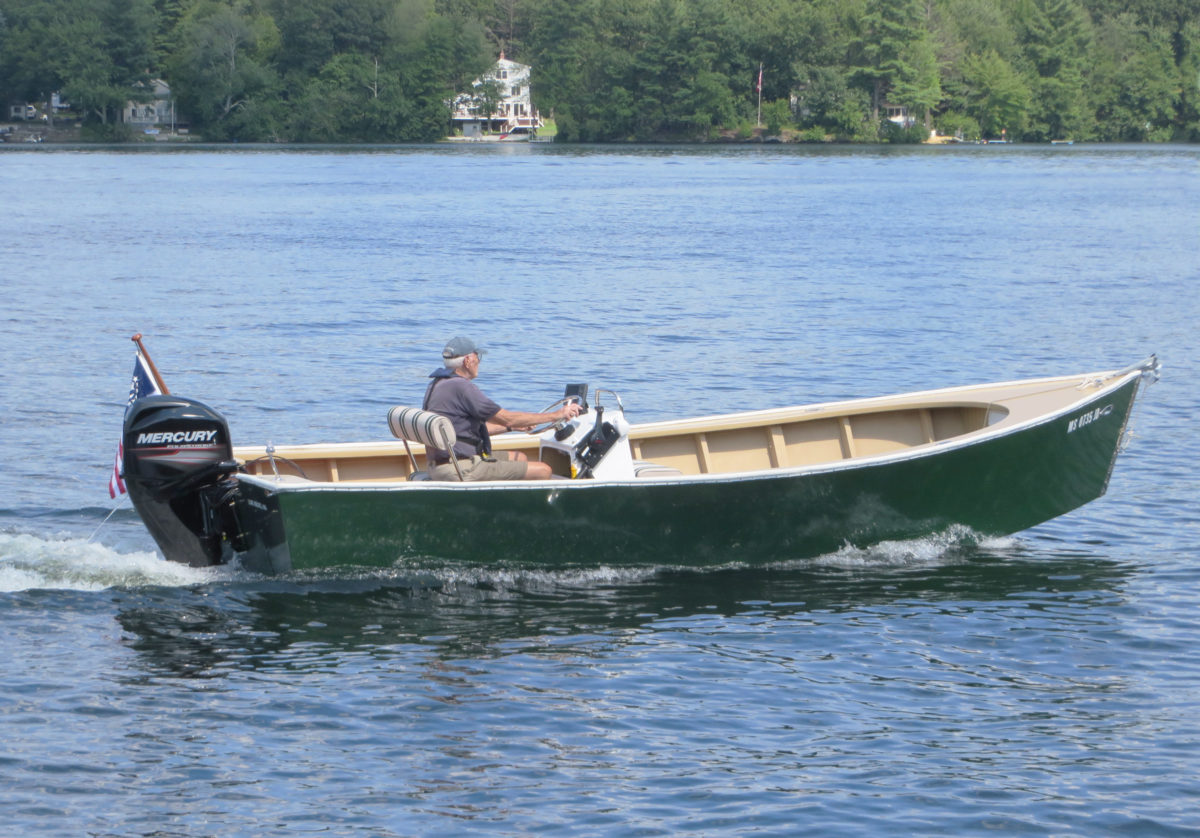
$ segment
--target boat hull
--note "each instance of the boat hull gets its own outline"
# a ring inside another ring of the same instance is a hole
[[[387,567],[409,558],[542,566],[763,563],[823,555],[848,545],[864,548],[882,541],[919,538],[962,524],[983,537],[1013,533],[1062,515],[1104,494],[1141,378],[1134,374],[1059,413],[1002,433],[932,445],[895,455],[804,469],[634,482],[557,481],[534,484],[399,484],[391,486],[274,486],[262,478],[241,479],[255,543],[242,560],[252,570],[278,572],[335,566]]]

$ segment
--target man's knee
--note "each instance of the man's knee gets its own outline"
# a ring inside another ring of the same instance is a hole
[[[530,480],[543,480],[552,478],[552,470],[550,465],[544,462],[538,461],[528,462],[525,479]]]

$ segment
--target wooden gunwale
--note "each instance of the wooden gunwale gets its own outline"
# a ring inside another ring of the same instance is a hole
[[[683,476],[729,474],[815,466],[921,448],[1019,424],[1068,406],[1111,383],[1111,372],[962,387],[893,396],[639,424],[632,427],[630,441],[634,457],[677,469]],[[308,481],[336,483],[406,482],[412,466],[402,441],[276,446],[276,466],[282,475],[302,473]],[[258,459],[247,470],[254,474],[274,475],[263,448],[239,445],[233,453],[243,463]],[[496,450],[519,450],[536,459],[538,438],[512,433],[494,439]],[[417,469],[424,469],[424,450],[419,444],[411,443]]]

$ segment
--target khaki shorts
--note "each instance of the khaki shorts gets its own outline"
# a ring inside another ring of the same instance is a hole
[[[528,462],[512,460],[509,452],[495,452],[490,460],[486,460],[479,456],[469,458],[459,457],[458,462],[463,474],[463,480],[471,482],[493,480],[524,480],[528,467]],[[458,482],[458,474],[453,463],[446,463],[432,467],[429,471],[430,480]]]

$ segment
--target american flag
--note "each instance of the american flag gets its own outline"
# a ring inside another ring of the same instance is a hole
[[[162,392],[156,381],[155,376],[151,374],[149,365],[142,352],[138,350],[136,354],[126,411],[133,402],[145,396],[161,394]],[[123,439],[118,445],[113,468],[109,483],[110,498],[116,498],[117,495],[127,493],[123,480]]]

